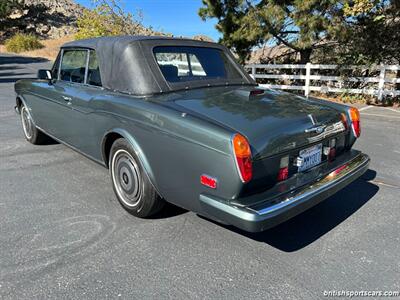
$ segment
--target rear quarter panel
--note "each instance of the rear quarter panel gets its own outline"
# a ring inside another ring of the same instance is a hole
[[[114,132],[120,133],[132,143],[154,186],[167,201],[197,212],[201,211],[199,204],[199,194],[204,193],[226,199],[234,199],[239,192],[241,184],[231,152],[230,136],[233,134],[225,129],[187,114],[183,114],[173,109],[165,107],[160,103],[154,103],[149,99],[139,98],[117,94],[104,94],[92,101],[91,106],[94,111],[91,117],[92,121],[95,125],[93,134],[98,137],[97,146],[92,155],[98,158],[102,155],[100,150],[105,133]],[[218,188],[214,190],[200,185],[200,177],[203,173],[218,179]]]

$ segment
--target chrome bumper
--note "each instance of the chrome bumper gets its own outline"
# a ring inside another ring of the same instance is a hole
[[[236,226],[246,231],[253,232],[263,231],[287,220],[308,209],[329,197],[355,180],[363,174],[368,169],[370,160],[368,156],[360,152],[360,153],[350,160],[342,163],[327,174],[308,185],[300,187],[289,192],[278,196],[272,199],[267,199],[254,205],[244,206],[233,205],[226,201],[222,201],[207,195],[200,195],[200,202],[205,213],[220,221]]]

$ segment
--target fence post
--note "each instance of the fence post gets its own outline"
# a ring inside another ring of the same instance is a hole
[[[378,100],[381,101],[382,101],[384,95],[385,77],[385,67],[384,65],[380,65],[380,73],[379,77],[378,92]]]
[[[256,76],[255,78],[256,72],[256,68],[257,67],[253,66],[251,68],[251,74],[254,80],[256,80]]]
[[[306,65],[306,71],[305,88],[305,96],[307,97],[309,96],[310,88],[310,82],[311,68],[311,64],[308,62]]]

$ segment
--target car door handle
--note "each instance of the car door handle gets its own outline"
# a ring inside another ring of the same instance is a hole
[[[63,96],[61,97],[65,100],[64,101],[68,102],[68,104],[70,104],[72,100],[72,98],[71,97]]]

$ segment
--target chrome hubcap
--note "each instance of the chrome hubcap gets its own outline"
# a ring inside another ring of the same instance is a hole
[[[119,197],[127,206],[134,207],[138,204],[141,198],[143,189],[143,183],[139,172],[139,168],[136,162],[130,154],[125,150],[120,149],[114,155],[112,159],[111,170],[113,182],[116,190]]]
[[[21,112],[21,116],[24,133],[27,139],[28,139],[32,138],[33,134],[34,126],[31,118],[25,106],[23,106]]]

